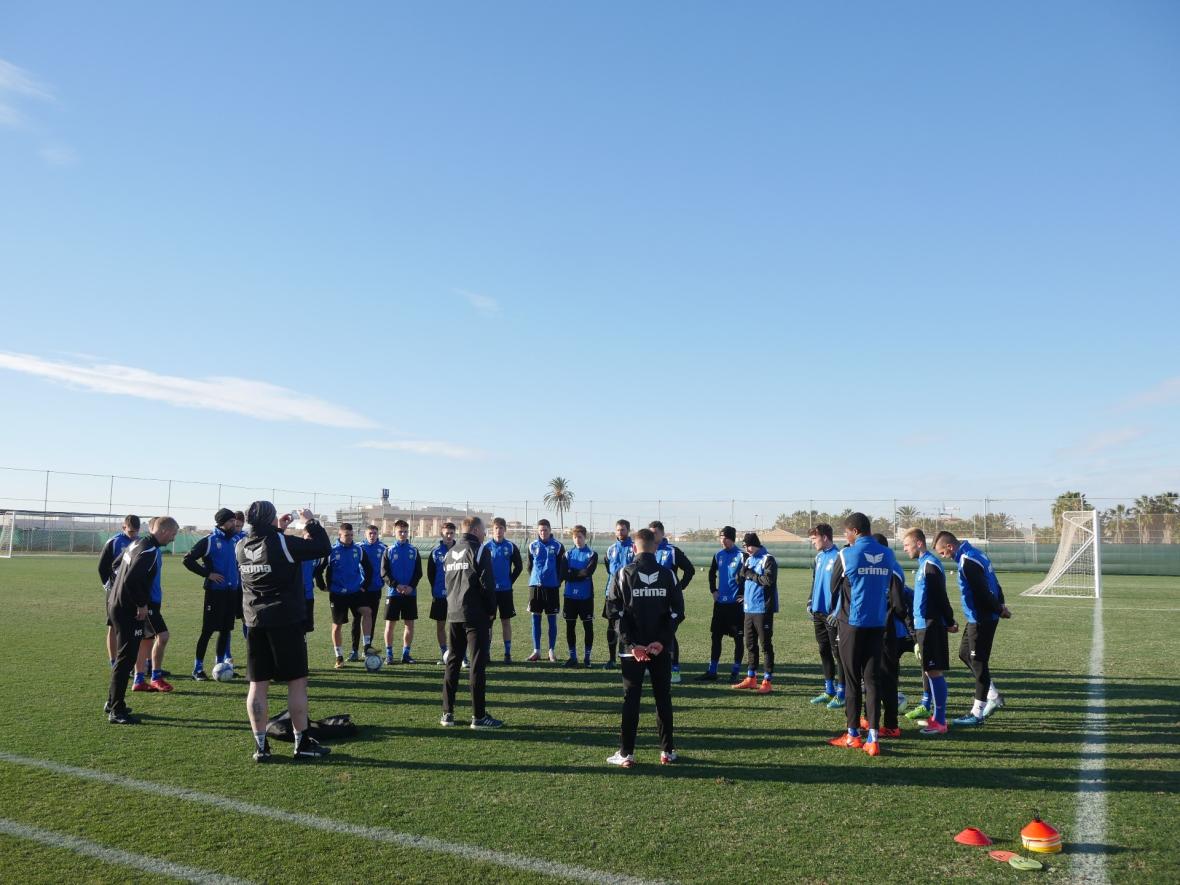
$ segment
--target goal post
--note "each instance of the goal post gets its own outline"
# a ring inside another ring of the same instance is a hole
[[[1062,514],[1061,535],[1056,554],[1045,578],[1025,591],[1020,595],[1080,598],[1101,598],[1102,581],[1101,570],[1101,525],[1098,510],[1082,511],[1067,511]]]
[[[15,533],[15,512],[11,511],[0,511],[0,559],[7,559],[12,558]]]

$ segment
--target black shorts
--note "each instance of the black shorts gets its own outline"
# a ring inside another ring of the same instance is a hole
[[[916,640],[920,650],[920,661],[923,671],[945,671],[949,669],[949,642],[946,627],[940,624],[930,624],[927,628],[916,631]]]
[[[233,595],[233,601],[232,606],[235,618],[239,620],[244,620],[243,597],[243,591],[241,586],[229,592]]]
[[[712,634],[738,637],[742,635],[744,627],[744,618],[743,607],[741,603],[722,603],[714,602],[710,629]]]
[[[432,597],[430,612],[429,616],[431,620],[445,622],[447,618],[447,612],[448,606],[446,598],[436,598]]]
[[[559,611],[559,595],[558,588],[552,587],[530,586],[529,593],[528,611],[534,614],[541,614],[556,615]]]
[[[379,613],[381,604],[381,591],[365,591],[360,594],[362,600],[359,605],[370,608],[370,613],[375,616]]]
[[[148,617],[152,630],[156,635],[167,632],[168,628],[164,619],[162,616],[159,605],[154,603],[149,603]]]
[[[400,620],[411,621],[417,620],[418,616],[417,597],[412,595],[404,595],[395,592],[395,594],[387,598],[384,619],[388,621],[396,621]]]
[[[308,677],[307,649],[303,623],[270,627],[255,626],[249,629],[247,637],[247,677],[250,682],[277,681],[289,681]]]
[[[314,605],[315,601],[314,597],[309,597],[305,599],[305,618],[303,627],[305,633],[314,632]]]
[[[497,616],[503,620],[508,620],[515,617],[516,613],[512,590],[496,591],[496,602]]]
[[[349,623],[349,613],[359,617],[358,611],[364,603],[362,593],[351,593],[347,594],[335,593],[329,593],[329,599],[331,608],[333,624],[340,625]]]
[[[601,616],[609,621],[617,621],[618,619],[616,615],[611,610],[608,600],[604,600]]]
[[[563,616],[565,620],[573,620],[592,621],[594,617],[594,602],[592,598],[580,599],[564,597]]]
[[[204,606],[202,618],[202,631],[207,633],[213,631],[232,630],[236,611],[237,598],[235,590],[221,590],[206,588],[204,595]]]

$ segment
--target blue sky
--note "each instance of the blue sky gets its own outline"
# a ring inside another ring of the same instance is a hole
[[[1119,498],[1179,487],[1180,371],[1175,362],[1180,263],[1180,10],[1173,3],[913,4],[348,4],[11,4],[0,33],[0,391],[6,416],[0,465],[374,493],[388,486],[398,498],[500,501],[539,497],[551,475],[566,475],[582,499],[1049,497],[1069,487]]]

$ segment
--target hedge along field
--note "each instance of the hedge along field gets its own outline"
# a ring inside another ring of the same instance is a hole
[[[808,575],[784,569],[776,636],[776,693],[761,697],[691,680],[707,660],[709,603],[703,573],[687,591],[689,618],[680,632],[685,683],[674,688],[679,765],[660,767],[650,695],[644,702],[636,769],[625,771],[604,765],[616,746],[621,687],[617,671],[567,670],[550,664],[494,663],[489,672],[489,709],[508,724],[495,733],[439,728],[441,670],[431,622],[421,624],[413,652],[421,663],[366,673],[359,663],[334,672],[322,594],[310,647],[312,716],[350,712],[363,729],[322,764],[299,765],[282,756],[266,767],[251,762],[244,684],[189,681],[201,603],[200,583],[172,557],[165,558],[165,612],[172,634],[166,662],[177,690],[169,695],[129,695],[143,726],[111,727],[101,713],[107,675],[101,595],[91,557],[47,557],[1,561],[0,708],[6,712],[0,759],[0,880],[146,881],[176,877],[176,864],[205,875],[245,880],[360,881],[398,877],[413,881],[665,880],[678,882],[911,880],[944,876],[1009,882],[1016,872],[951,839],[963,826],[979,826],[1003,848],[1019,850],[1019,830],[1037,812],[1064,832],[1066,853],[1047,857],[1048,875],[1061,882],[1102,870],[1114,881],[1173,881],[1180,862],[1171,823],[1180,813],[1180,766],[1174,746],[1180,698],[1180,578],[1110,577],[1103,603],[1104,667],[1099,679],[1089,679],[1095,606],[1091,601],[1020,598],[1036,575],[1002,574],[1015,616],[999,630],[992,669],[1009,705],[980,729],[925,740],[910,723],[879,759],[825,745],[843,727],[843,715],[807,704],[819,686],[818,659],[804,605]],[[950,674],[952,716],[970,706],[970,679],[957,660]],[[916,665],[907,657],[901,687],[913,700],[920,690]],[[515,658],[530,646],[527,616],[515,620]],[[1095,808],[1102,808],[1100,835],[1075,840],[1080,818],[1093,834]],[[74,837],[73,843],[42,844],[33,831]],[[599,621],[594,659],[606,659],[604,622]],[[77,839],[109,851],[101,860],[81,853]],[[272,713],[283,707],[284,690],[274,687]],[[470,711],[461,690],[458,717]],[[502,653],[497,627],[492,661]],[[442,840],[422,845],[402,835]],[[234,655],[245,660],[240,634]]]

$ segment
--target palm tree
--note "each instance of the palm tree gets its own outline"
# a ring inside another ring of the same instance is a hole
[[[909,527],[913,527],[920,514],[920,510],[915,506],[904,505],[897,508],[896,512],[897,526],[899,530],[902,526]]]
[[[1150,542],[1154,523],[1155,501],[1151,496],[1141,495],[1134,500],[1131,512],[1135,517],[1140,538],[1140,543],[1145,544]]]
[[[1165,492],[1155,498],[1157,512],[1161,515],[1162,529],[1162,543],[1168,544],[1172,543],[1177,514],[1180,510],[1180,495],[1175,492]]]
[[[574,498],[574,494],[569,486],[568,480],[559,476],[550,480],[548,484],[549,491],[543,496],[543,502],[547,508],[556,512],[559,516],[561,531],[564,536],[564,513],[569,511]]]
[[[1118,504],[1106,511],[1105,515],[1107,524],[1112,526],[1112,542],[1119,544],[1124,543],[1124,532],[1123,523],[1128,519],[1130,512],[1126,506],[1122,504]]]

